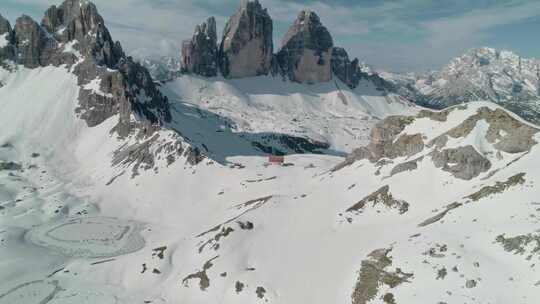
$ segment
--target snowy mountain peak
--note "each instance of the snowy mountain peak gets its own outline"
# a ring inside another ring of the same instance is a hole
[[[165,123],[171,119],[168,101],[159,91],[147,69],[125,55],[119,42],[114,41],[95,5],[89,1],[67,0],[58,6],[52,5],[45,13],[41,25],[25,14],[18,19],[15,26],[8,35],[13,37],[6,46],[0,49],[0,61],[11,76],[23,73],[28,69],[39,71],[52,66],[75,76],[77,80],[78,95],[76,100],[74,113],[65,113],[76,115],[86,123],[89,128],[101,126],[113,117],[118,122],[108,131],[123,138],[131,138],[136,135],[135,145],[140,140],[147,140],[155,137]],[[153,157],[150,152],[140,152],[133,162],[142,158],[149,159]],[[168,142],[182,141],[178,135]],[[127,158],[134,158],[133,155],[120,154]],[[157,141],[153,139],[147,146]],[[9,75],[5,79],[13,79]],[[2,26],[8,30],[9,26]]]
[[[532,122],[540,123],[540,64],[540,60],[524,58],[510,51],[487,48],[479,48],[470,50],[461,56],[454,59],[441,70],[425,74],[417,74],[398,75],[387,73],[380,73],[383,78],[393,84],[395,90],[422,105],[430,107],[439,108],[476,100],[486,100],[494,102],[516,113]]]
[[[524,73],[537,72],[539,64],[538,60],[524,58],[510,51],[504,50],[498,50],[491,48],[484,47],[484,48],[471,49],[463,55],[452,60],[448,66],[443,69],[443,72],[453,73],[457,78],[464,70],[473,68],[478,69],[486,73],[491,72],[503,72]]]

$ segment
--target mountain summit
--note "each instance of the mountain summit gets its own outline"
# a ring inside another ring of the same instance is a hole
[[[540,60],[524,58],[510,51],[498,50],[490,48],[473,49],[454,59],[441,70],[423,75],[410,74],[405,76],[398,76],[386,73],[380,74],[383,78],[395,84],[402,89],[401,93],[406,94],[419,103],[428,107],[441,108],[470,101],[487,100],[494,102],[506,108],[535,123],[540,123]]]
[[[302,10],[281,41],[282,45],[278,52],[274,55],[273,36],[273,22],[267,9],[263,8],[259,1],[243,1],[234,15],[230,17],[225,27],[221,42],[216,42],[215,25],[215,19],[211,16],[207,21],[196,27],[193,38],[183,42],[182,53],[182,72],[208,77],[218,76],[218,69],[220,74],[226,78],[245,78],[265,75],[280,76],[284,79],[299,83],[312,84],[329,82],[335,77],[351,88],[357,87],[361,79],[369,79],[368,75],[362,72],[358,64],[358,59],[351,61],[345,49],[334,46],[333,38],[316,13],[310,10]]]

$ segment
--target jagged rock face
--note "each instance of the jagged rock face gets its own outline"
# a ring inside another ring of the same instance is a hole
[[[79,78],[79,82],[82,87],[79,98],[79,105],[76,110],[79,115],[90,127],[97,126],[112,116],[119,115],[119,121],[114,130],[121,136],[128,136],[133,130],[138,129],[145,135],[150,135],[157,130],[162,122],[170,121],[171,117],[167,99],[161,95],[148,71],[139,64],[134,62],[129,57],[120,61],[118,65],[118,70],[111,70],[103,66],[96,66],[92,61],[86,60],[76,66],[75,71]],[[98,84],[100,93],[96,93],[95,90],[84,88],[95,80]],[[135,121],[131,119],[133,113],[145,119]]]
[[[282,44],[282,48],[277,55],[277,59],[281,70],[290,80],[302,83],[317,83],[330,81],[332,78],[332,67],[331,63],[333,44],[333,40],[329,32],[322,24],[318,15],[310,11],[302,11],[283,39]]]
[[[127,60],[122,62],[119,67],[119,70],[124,80],[124,88],[127,92],[127,96],[130,101],[131,110],[150,121],[153,125],[158,124],[163,121],[167,122],[171,120],[171,115],[169,111],[168,102],[167,98],[162,96],[160,92],[155,85],[152,78],[147,70],[139,64],[132,61],[128,56]],[[141,100],[141,96],[144,96],[145,100]],[[129,119],[127,115],[124,118]]]
[[[44,57],[47,52],[46,49],[51,47],[52,41],[49,40],[45,31],[29,16],[24,15],[17,19],[14,31],[15,33],[15,43],[18,50],[18,55],[17,62],[26,66],[26,67],[33,68],[46,64],[48,60]]]
[[[235,78],[250,77],[269,74],[272,68],[273,50],[273,23],[266,9],[265,10],[257,0],[243,2],[240,8],[229,20],[225,26],[218,59],[222,75],[228,78]]]
[[[114,42],[108,30],[105,26],[103,18],[99,14],[96,7],[93,3],[82,0],[68,0],[58,7],[52,6],[47,10],[42,21],[42,26],[60,42],[63,43],[77,41],[79,51],[85,56],[91,56],[101,65],[105,65],[111,68],[115,68],[119,61],[124,55],[121,47],[118,42]]]
[[[6,19],[1,15],[0,16],[0,35],[2,35],[6,33],[11,34],[12,30],[11,26],[8,20]]]
[[[77,61],[75,54],[69,52],[65,52],[61,44],[42,27],[29,16],[24,15],[17,19],[14,31],[14,46],[17,54],[15,61],[19,64],[23,65],[28,68],[34,68],[42,66],[53,65],[58,66],[64,64],[70,66]]]
[[[212,77],[217,76],[218,69],[217,66],[217,33],[215,20],[212,16],[204,23],[196,27],[192,40],[183,41],[181,67],[182,71],[208,77]]]
[[[157,88],[148,70],[123,53],[119,42],[114,42],[94,4],[85,0],[67,0],[58,7],[54,6],[48,9],[40,25],[26,15],[18,19],[15,28],[12,32],[15,63],[23,65],[27,68],[36,68],[44,66],[63,66],[78,77],[79,92],[76,114],[91,127],[99,125],[109,118],[117,116],[119,120],[110,132],[122,138],[129,137],[135,142],[146,141],[166,133],[161,127],[165,123],[171,120],[168,101]],[[173,162],[180,156],[186,157],[188,163],[195,164],[201,161],[204,157],[197,149],[189,148],[183,149],[183,139],[173,131],[170,136],[154,142],[151,150],[147,149],[131,157],[139,159],[144,163],[164,150],[164,144],[177,150],[167,156],[168,162]],[[0,26],[5,33],[10,33],[9,23],[0,19]],[[0,57],[1,63],[10,58],[5,56],[4,49],[0,47]]]
[[[390,174],[390,176],[393,176],[399,174],[403,172],[412,171],[416,170],[418,167],[418,162],[422,161],[423,160],[422,156],[421,158],[407,162],[396,165],[392,170]]]
[[[135,131],[144,136],[153,134],[162,123],[170,120],[170,114],[167,100],[157,89],[148,71],[129,57],[125,56],[119,43],[113,40],[94,4],[85,0],[67,0],[59,6],[52,6],[46,12],[41,26],[29,16],[23,16],[18,19],[13,32],[13,39],[16,57],[14,61],[28,68],[34,68],[51,65],[57,66],[64,65],[71,68],[81,86],[77,114],[91,127],[98,125],[110,117],[118,115],[120,120],[114,130],[121,136],[126,136]],[[9,22],[0,20],[0,26],[6,33],[10,32]],[[9,59],[4,49],[0,49],[0,60]],[[142,119],[132,119],[132,115]]]
[[[170,115],[167,101],[156,88],[147,70],[130,58],[125,56],[119,42],[114,42],[94,4],[83,0],[67,0],[58,7],[53,6],[47,10],[41,24],[57,42],[61,46],[71,44],[73,49],[80,53],[82,62],[78,62],[74,70],[79,79],[79,83],[82,87],[79,98],[79,105],[77,112],[81,118],[85,120],[90,127],[95,126],[115,115],[119,115],[119,121],[114,130],[121,136],[126,136],[136,129],[147,135],[152,134],[158,127],[161,122],[170,120]],[[99,93],[85,87],[93,82],[97,82],[99,87]],[[58,60],[50,64],[73,64],[78,61]],[[145,118],[135,123],[131,118],[132,114]],[[59,48],[58,53],[66,53]]]
[[[388,171],[390,177],[403,172],[416,170],[422,161],[431,160],[436,167],[451,174],[456,178],[466,180],[476,178],[492,169],[492,165],[508,157],[509,164],[530,152],[533,146],[537,145],[537,135],[540,130],[513,117],[509,112],[489,104],[485,106],[481,104],[475,106],[472,111],[465,105],[453,107],[439,112],[422,110],[415,116],[390,116],[378,123],[372,130],[370,143],[366,146],[355,150],[343,163],[337,166],[334,170],[339,170],[357,161],[366,159],[379,168],[378,173],[384,167],[397,161],[401,162]],[[458,116],[462,122],[456,125],[451,125]],[[494,169],[486,175],[490,176],[496,174],[499,169]],[[440,134],[434,133],[438,129],[442,130]],[[466,119],[459,116],[466,113]],[[451,120],[449,115],[455,115]]]
[[[344,83],[351,88],[355,88],[358,84],[361,78],[361,73],[359,69],[359,62],[357,58],[352,61],[350,61],[347,51],[343,48],[339,47],[334,47],[332,53],[332,59],[331,61],[332,71],[336,77]]]
[[[9,60],[14,61],[16,56],[16,50],[13,44],[13,31],[11,25],[7,19],[0,15],[0,63],[5,60]]]
[[[384,158],[388,158],[392,159],[397,157],[406,156],[412,156],[420,152],[424,147],[424,143],[421,134],[411,135],[403,135],[398,138],[397,137],[406,127],[414,121],[414,117],[396,116],[391,116],[377,123],[371,132],[371,140],[368,146],[357,149],[349,156],[343,166],[345,166],[357,160],[367,159],[374,163]]]
[[[435,150],[432,154],[432,158],[435,166],[445,171],[449,172],[457,178],[466,180],[470,180],[478,176],[482,173],[487,172],[491,167],[491,162],[476,151],[474,147],[469,146],[450,149],[446,149],[441,151]]]
[[[455,138],[462,138],[468,136],[477,125],[478,121],[485,120],[489,125],[486,135],[486,140],[493,145],[497,150],[512,154],[527,152],[536,144],[535,135],[540,132],[539,130],[515,119],[505,111],[501,109],[493,110],[485,107],[479,109],[477,113],[465,120],[459,125],[442,135],[432,140],[428,145],[441,147],[448,141],[448,137]],[[453,109],[440,112],[434,112],[424,111],[420,113],[420,116],[430,117],[432,119],[445,121],[449,113]],[[429,113],[435,113],[430,115]]]
[[[357,203],[346,210],[346,212],[351,212],[362,213],[366,207],[371,204],[373,208],[378,205],[382,205],[388,208],[394,209],[398,209],[400,214],[403,214],[407,212],[410,204],[405,201],[394,198],[390,191],[390,187],[387,185],[381,188],[373,193],[369,195]]]

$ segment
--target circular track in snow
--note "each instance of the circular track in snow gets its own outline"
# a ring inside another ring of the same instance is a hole
[[[17,286],[0,295],[0,304],[12,304],[16,303],[21,304],[42,304],[49,303],[54,298],[56,294],[62,290],[57,281],[47,282],[42,280],[25,283]]]
[[[113,218],[101,217],[90,217],[88,218],[73,218],[58,222],[47,223],[41,226],[35,228],[28,232],[26,239],[35,244],[71,257],[94,258],[106,258],[118,256],[138,251],[144,247],[144,240],[140,234],[142,227],[141,223]]]

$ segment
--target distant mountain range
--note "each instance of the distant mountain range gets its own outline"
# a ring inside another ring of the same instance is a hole
[[[421,73],[395,73],[379,70],[364,63],[350,62],[345,52],[345,70],[351,70],[350,65],[357,64],[352,77],[353,81],[348,84],[355,88],[360,80],[365,79],[372,81],[380,90],[400,95],[424,107],[435,109],[442,109],[450,106],[468,102],[481,100],[494,102],[515,113],[532,123],[540,124],[540,60],[524,58],[510,51],[496,49],[484,47],[470,50],[453,60],[441,70]],[[151,73],[154,78],[161,81],[170,80],[172,75],[179,75],[181,70],[180,59],[167,57],[156,59],[141,58],[141,62]],[[347,80],[347,72],[342,72],[338,80]],[[334,54],[338,53],[343,49],[335,47]]]
[[[439,71],[421,74],[410,73],[406,74],[396,74],[384,72],[378,74],[391,85],[394,91],[413,100],[418,104],[431,108],[439,109],[466,102],[481,100],[492,101],[518,114],[529,121],[540,124],[540,60],[524,58],[512,52],[503,50],[497,50],[490,48],[479,48],[470,50],[461,56],[454,59],[446,66]]]

